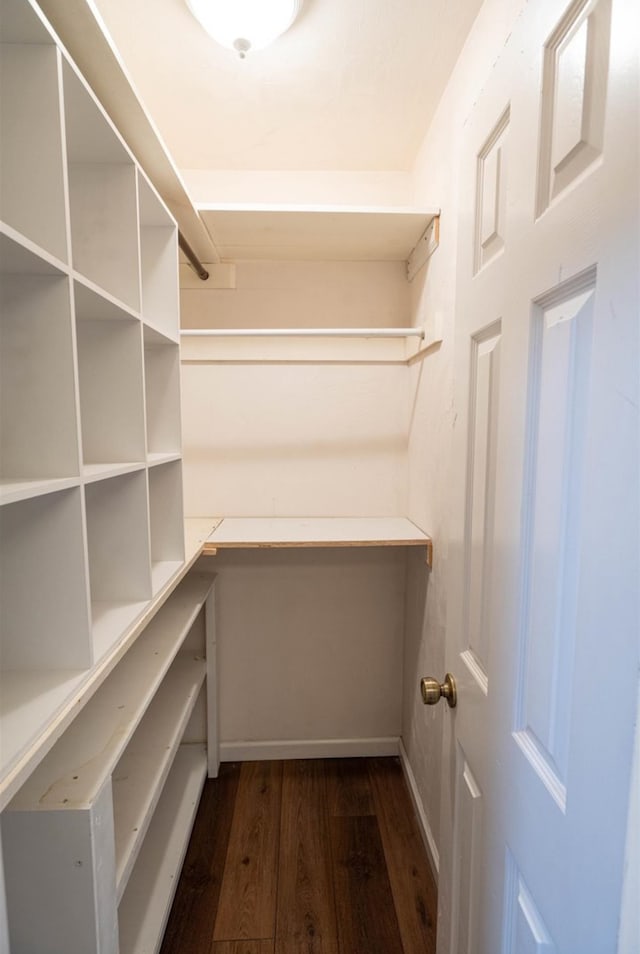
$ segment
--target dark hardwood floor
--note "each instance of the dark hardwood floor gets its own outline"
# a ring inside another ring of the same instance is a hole
[[[436,889],[398,759],[391,758],[232,763],[222,764],[219,778],[206,783],[160,954],[435,954]]]

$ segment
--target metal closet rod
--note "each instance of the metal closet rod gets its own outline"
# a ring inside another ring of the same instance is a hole
[[[179,230],[178,235],[178,242],[181,250],[187,258],[191,266],[197,275],[202,281],[206,281],[209,277],[209,273],[205,268],[181,232]]]
[[[391,338],[403,338],[416,337],[424,340],[425,332],[423,328],[264,328],[248,329],[181,329],[180,336],[207,337],[308,337]]]

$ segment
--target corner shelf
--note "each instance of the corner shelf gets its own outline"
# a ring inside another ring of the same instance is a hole
[[[254,517],[225,517],[208,537],[203,549],[204,554],[215,555],[220,549],[254,548],[381,547],[425,547],[427,566],[432,567],[433,549],[431,538],[405,517]]]

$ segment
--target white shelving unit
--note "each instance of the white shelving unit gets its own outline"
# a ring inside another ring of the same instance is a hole
[[[185,540],[181,458],[177,233],[175,222],[46,21],[35,0],[0,0],[0,605],[0,884],[6,884],[11,952],[118,952],[118,901],[124,912],[120,952],[137,951],[139,896],[147,899],[143,936],[160,938],[203,780],[217,771],[212,577],[188,574],[214,521],[190,521]],[[156,887],[149,860],[158,857],[173,876]]]
[[[182,503],[178,337],[177,227],[32,0],[2,0],[0,22],[2,84],[0,206],[0,491],[2,631],[1,636],[0,809],[8,777],[20,763],[33,764],[33,745],[83,676],[120,644],[147,606],[179,570],[185,557]]]
[[[165,887],[154,889],[155,871],[148,871],[148,856],[167,852],[174,857],[177,838],[180,861],[188,840],[193,814],[207,771],[218,772],[214,714],[198,738],[183,738],[207,674],[215,672],[215,649],[213,577],[193,573],[182,582],[75,720],[8,806],[2,817],[2,838],[8,875],[7,894],[11,935],[16,950],[106,952],[117,952],[118,904],[127,909],[126,931],[134,931],[136,910],[131,903],[130,882],[136,898],[143,891],[149,902],[166,910],[155,921],[155,942],[160,939],[172,897]],[[185,820],[179,812],[171,818],[171,806],[186,797],[192,809]],[[77,898],[95,890],[95,902],[84,911]],[[38,832],[38,852],[24,852],[33,831]],[[64,924],[57,923],[53,909],[75,912]],[[181,789],[181,764],[189,765],[189,784]],[[120,947],[121,954],[137,949],[123,942]],[[34,909],[46,912],[46,917],[33,918]],[[153,824],[160,805],[162,824]]]

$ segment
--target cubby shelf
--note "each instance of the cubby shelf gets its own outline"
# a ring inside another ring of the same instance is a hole
[[[124,655],[131,653],[148,629],[157,625],[166,625],[173,634],[181,632],[181,616],[180,601],[187,598],[188,591],[180,587],[166,604],[167,596],[185,575],[200,554],[204,540],[215,523],[212,519],[191,519],[185,522],[185,559],[174,575],[149,603],[141,603],[141,611],[123,633],[119,641],[91,668],[46,668],[44,660],[40,662],[40,668],[0,669],[0,735],[3,743],[0,749],[0,809],[4,808],[63,731],[84,705],[83,716],[88,702]],[[155,623],[155,616],[162,607],[164,624]],[[144,661],[143,668],[154,671],[149,659]],[[160,664],[160,655],[153,660]],[[143,691],[138,684],[135,691]]]
[[[183,580],[116,667],[12,800],[2,818],[2,831],[9,871],[9,907],[15,912],[14,933],[19,949],[47,950],[46,926],[36,925],[24,905],[14,904],[12,892],[29,883],[31,901],[40,909],[47,907],[50,893],[67,906],[96,877],[100,882],[96,904],[80,918],[78,926],[66,926],[57,933],[55,949],[98,950],[93,941],[117,930],[117,907],[142,849],[158,803],[163,803],[166,816],[165,782],[170,775],[169,804],[175,804],[173,791],[180,776],[171,771],[204,680],[214,666],[213,577],[199,572]],[[190,752],[198,751],[199,785],[203,783],[207,765],[216,762],[217,741],[202,728]],[[69,849],[82,858],[85,872],[70,880],[53,878],[67,863]],[[43,857],[20,854],[26,834],[37,831]],[[183,820],[173,819],[171,829],[180,824],[180,841],[185,844],[189,834]],[[187,798],[197,800],[196,788],[190,783]]]
[[[116,767],[112,776],[114,810],[117,900],[121,899],[185,729],[206,675],[206,664],[204,658],[187,657],[176,659]]]
[[[70,702],[121,649],[155,601],[184,571],[185,548],[182,503],[178,337],[177,226],[33,0],[1,0],[0,47],[0,584],[2,611],[0,643],[0,809],[60,728],[59,719],[68,720]],[[176,496],[158,505],[161,492]]]
[[[180,746],[118,910],[120,954],[146,954],[158,950],[178,881],[188,843],[188,833],[192,828],[206,772],[206,753],[203,745],[189,744]]]

